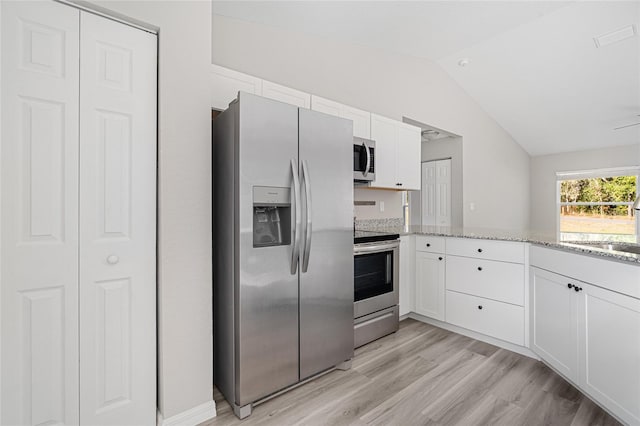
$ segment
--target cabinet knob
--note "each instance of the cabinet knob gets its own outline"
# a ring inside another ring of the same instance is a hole
[[[439,262],[440,261],[443,260],[443,257],[438,257]]]
[[[576,292],[578,292],[582,290],[582,288],[575,285],[573,286],[575,287],[573,287]]]
[[[484,269],[482,267],[478,267],[477,269],[478,271],[482,271]]]
[[[567,286],[569,289],[573,288],[573,285],[570,283],[568,283]]]
[[[481,306],[480,304],[478,307],[479,310],[482,310],[483,308],[482,304]]]
[[[430,247],[431,245],[432,244],[428,243],[427,242],[426,247]]]
[[[113,265],[117,264],[119,261],[119,257],[116,255],[112,255],[114,254],[107,256],[107,260],[106,258],[108,264]]]
[[[484,251],[480,248],[477,249],[478,253],[482,253]]]

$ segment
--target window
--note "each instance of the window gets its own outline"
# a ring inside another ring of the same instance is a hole
[[[632,206],[636,197],[638,182],[638,169],[617,169],[580,172],[558,173],[558,203],[559,209],[558,224],[561,240],[587,239],[592,240],[603,239],[603,234],[614,235],[613,239],[624,241],[633,241],[638,232],[638,222]]]

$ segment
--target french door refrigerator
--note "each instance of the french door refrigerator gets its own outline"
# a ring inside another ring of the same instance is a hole
[[[248,416],[254,403],[333,367],[347,368],[353,355],[353,248],[352,121],[241,92],[229,108],[215,119],[213,129],[214,209],[214,381],[241,419]]]

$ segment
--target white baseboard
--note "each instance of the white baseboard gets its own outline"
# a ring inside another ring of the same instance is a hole
[[[444,322],[421,315],[411,311],[405,318],[411,318],[459,334],[497,346],[537,360],[541,360],[538,356],[528,348],[498,339],[479,333],[448,323]]]
[[[205,403],[178,414],[177,414],[166,419],[163,419],[161,414],[158,412],[157,426],[195,426],[203,422],[216,417],[216,408],[215,401],[212,400]]]

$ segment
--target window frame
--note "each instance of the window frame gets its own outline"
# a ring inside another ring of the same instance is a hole
[[[629,166],[627,167],[607,168],[587,170],[556,172],[556,209],[555,213],[556,221],[556,234],[558,241],[562,241],[562,233],[560,229],[561,215],[561,207],[569,205],[574,206],[586,205],[587,206],[597,206],[601,205],[612,206],[624,205],[625,206],[633,205],[634,201],[628,202],[561,202],[561,181],[624,176],[636,176],[636,196],[640,195],[640,166]],[[635,214],[635,234],[620,234],[623,235],[631,235],[640,238],[640,214]],[[570,233],[572,234],[595,235],[608,235],[610,234],[580,233]]]

